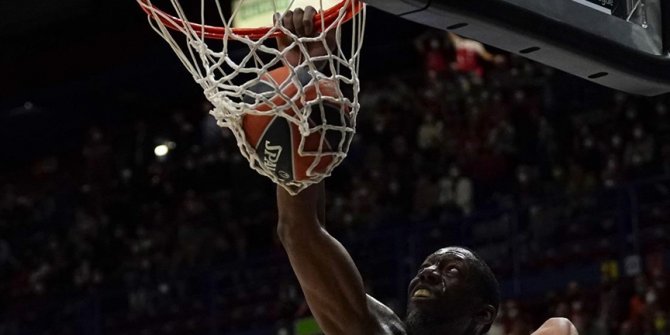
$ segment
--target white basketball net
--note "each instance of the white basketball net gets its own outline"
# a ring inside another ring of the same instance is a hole
[[[287,0],[239,0],[240,6],[225,18],[223,5],[229,5],[229,1],[213,0],[220,21],[215,23],[226,36],[216,39],[208,38],[205,17],[205,0],[200,0],[200,15],[195,21],[190,18],[178,0],[168,0],[171,8],[156,8],[150,0],[136,0],[149,14],[149,21],[153,29],[164,38],[199,85],[214,108],[210,113],[215,117],[219,126],[229,128],[235,136],[242,154],[249,162],[252,168],[294,194],[330,175],[346,156],[354,133],[359,106],[358,95],[360,88],[358,76],[359,61],[365,25],[365,6],[354,0],[343,0],[344,5],[332,23],[321,22],[319,34],[314,37],[298,37],[282,26],[280,19],[263,34],[252,39],[235,31],[231,25],[245,2],[263,2],[265,6],[272,6],[273,12],[283,14],[297,5],[305,6],[305,1]],[[301,136],[298,155],[311,158],[304,178],[287,178],[276,171],[274,166],[260,158],[256,148],[250,143],[243,128],[243,119],[249,115],[269,115],[282,118],[298,129]],[[336,31],[336,46],[323,56],[310,57],[306,43],[326,43],[326,33],[332,30]],[[267,79],[268,72],[279,67],[286,67],[290,74],[285,83]],[[293,43],[282,52],[274,45],[274,35],[279,32],[290,38]],[[302,60],[296,65],[289,64],[285,56],[293,47],[299,48]],[[344,23],[347,13],[356,5],[364,7],[348,23]],[[311,4],[322,16],[325,9],[321,0],[311,0]],[[324,115],[328,112],[333,113],[333,105],[339,109],[338,122],[332,122],[333,116]],[[306,144],[306,137],[320,138],[318,146]],[[299,92],[292,97],[284,92],[292,84]],[[350,29],[352,37],[343,43],[342,35]],[[327,137],[340,139],[335,143],[325,144]],[[334,88],[328,92],[322,91],[324,86]]]

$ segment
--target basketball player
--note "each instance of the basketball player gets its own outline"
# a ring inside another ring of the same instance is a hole
[[[428,256],[409,285],[407,315],[403,321],[389,308],[366,294],[361,276],[348,252],[325,228],[325,189],[322,183],[306,189],[296,196],[292,196],[280,187],[277,187],[278,215],[278,235],[288,255],[292,267],[298,279],[310,309],[324,333],[328,335],[380,335],[385,334],[434,335],[478,335],[486,333],[496,318],[500,296],[497,282],[488,266],[478,257],[467,249],[455,247],[444,248]],[[311,36],[315,34],[312,22],[316,11],[313,7],[288,12],[282,19],[282,25],[299,36]],[[576,329],[568,319],[555,318],[548,320],[534,335],[577,335]],[[310,50],[310,56],[324,55],[326,51],[321,43],[316,43]],[[293,59],[301,59],[297,49],[288,51]],[[280,47],[290,45],[285,41],[279,41]]]
[[[449,39],[455,49],[456,57],[455,69],[461,73],[472,73],[479,77],[483,77],[484,73],[484,67],[480,60],[497,64],[500,64],[504,62],[504,58],[500,55],[494,55],[487,51],[482,43],[476,41],[463,38],[453,33],[448,33]]]

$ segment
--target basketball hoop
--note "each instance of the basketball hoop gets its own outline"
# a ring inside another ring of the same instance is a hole
[[[275,31],[268,36],[268,32],[273,28],[269,27],[247,28],[239,28],[224,26],[212,26],[189,22],[188,26],[195,31],[201,31],[203,37],[209,39],[225,39],[229,30],[234,34],[240,36],[244,36],[253,40],[258,40],[267,37],[278,37],[284,34],[280,31]],[[323,15],[319,15],[315,18],[314,27],[329,26],[335,22],[339,17],[340,11],[345,11],[345,15],[340,24],[348,22],[363,9],[364,4],[358,0],[351,2],[351,6],[346,6],[347,1],[342,1],[332,7],[328,8],[323,11]],[[180,31],[187,21],[166,13],[158,8],[152,5],[150,0],[137,0],[142,9],[151,17],[172,30]]]
[[[346,156],[354,133],[359,106],[358,95],[360,88],[358,69],[365,25],[365,4],[358,0],[238,0],[232,14],[226,17],[223,5],[231,2],[220,0],[207,0],[216,4],[216,11],[206,11],[205,0],[200,0],[199,20],[191,20],[178,0],[164,0],[171,4],[169,11],[153,4],[151,0],[136,0],[148,16],[150,25],[168,43],[214,107],[210,113],[215,117],[219,126],[229,128],[235,136],[242,154],[256,171],[268,177],[294,195],[308,186],[319,182],[331,174],[333,170]],[[294,156],[309,166],[302,171],[278,174],[275,162],[268,163],[267,157],[259,157],[257,144],[252,144],[245,127],[249,127],[251,118],[259,122],[259,117],[282,118],[289,123],[293,138],[297,135]],[[284,14],[296,7],[305,7],[309,5],[317,9],[314,26],[318,32],[312,37],[300,37],[283,27],[280,20],[271,20],[274,13]],[[236,23],[246,3],[253,5],[255,15],[259,8],[267,8],[267,23],[254,27],[238,27]],[[307,46],[322,42],[327,51],[326,55],[310,56]],[[276,37],[285,37],[293,43],[281,51],[271,43]],[[299,50],[301,60],[296,65],[287,60],[288,50]],[[215,25],[205,23],[205,14],[213,14],[219,18]],[[336,46],[329,45],[325,37],[334,33]],[[329,124],[334,114],[340,113],[336,124]],[[351,37],[343,39],[344,32],[351,30]],[[183,5],[195,5],[191,0]],[[275,70],[282,67],[281,76]],[[337,138],[339,143],[333,143],[332,138]]]

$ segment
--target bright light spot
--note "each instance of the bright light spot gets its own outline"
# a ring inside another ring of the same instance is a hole
[[[158,145],[154,150],[155,155],[158,157],[163,157],[167,155],[169,151],[169,147],[167,145],[161,144],[163,145]]]

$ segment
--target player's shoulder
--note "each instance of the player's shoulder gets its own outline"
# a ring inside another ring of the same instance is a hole
[[[578,331],[570,320],[566,318],[551,318],[544,323],[544,324],[536,331],[531,335],[578,335]]]
[[[390,308],[369,295],[367,295],[368,308],[379,324],[379,335],[406,335],[405,326],[401,319]]]

